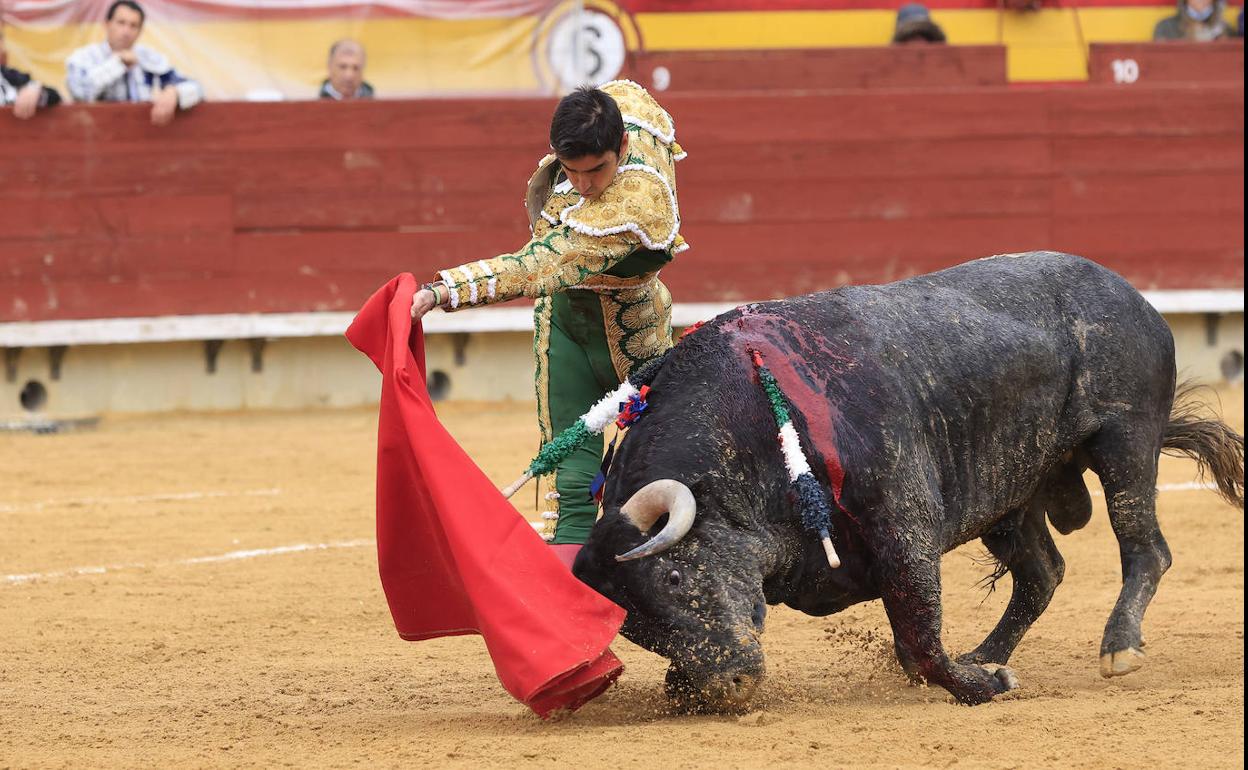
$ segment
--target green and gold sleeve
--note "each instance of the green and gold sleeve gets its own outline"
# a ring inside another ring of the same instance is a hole
[[[468,263],[440,272],[439,276],[450,290],[450,301],[443,309],[452,311],[468,307],[508,301],[522,296],[534,298],[549,296],[580,285],[586,280],[607,270],[630,255],[640,244],[640,238],[628,232],[605,236],[589,236],[563,225],[543,229],[517,252]]]

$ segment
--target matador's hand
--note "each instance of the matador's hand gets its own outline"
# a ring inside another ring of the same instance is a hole
[[[437,298],[433,291],[426,289],[421,289],[413,295],[411,310],[411,314],[413,321],[417,321],[437,306]]]

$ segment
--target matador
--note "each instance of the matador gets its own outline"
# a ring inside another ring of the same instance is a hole
[[[674,163],[684,158],[671,117],[644,88],[630,81],[615,81],[596,88],[581,87],[561,100],[551,121],[551,147],[529,182],[526,199],[532,237],[519,251],[444,269],[413,298],[412,316],[417,319],[437,305],[450,312],[526,297],[534,298],[534,343],[537,410],[543,444],[575,422],[590,406],[637,369],[672,347],[671,296],[659,278],[659,270],[688,246],[681,236]],[[541,534],[568,564],[588,535],[597,515],[597,504],[589,492],[602,460],[603,438],[596,435],[557,466]]]

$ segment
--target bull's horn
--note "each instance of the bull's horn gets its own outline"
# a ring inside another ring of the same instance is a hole
[[[647,542],[625,553],[615,557],[617,561],[631,560],[653,555],[669,548],[686,535],[693,526],[696,513],[696,502],[690,489],[683,483],[670,479],[662,479],[650,483],[632,495],[621,508],[622,515],[641,531],[646,533],[664,513],[670,514],[665,528]]]

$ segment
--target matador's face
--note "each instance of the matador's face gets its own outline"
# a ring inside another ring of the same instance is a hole
[[[558,157],[558,159],[569,181],[582,197],[592,200],[602,193],[613,181],[620,165],[621,158],[627,154],[628,138],[625,134],[619,153],[611,151],[597,155],[588,155],[575,158]]]

